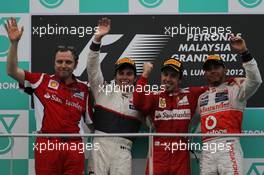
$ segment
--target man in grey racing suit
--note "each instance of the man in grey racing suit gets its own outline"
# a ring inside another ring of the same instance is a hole
[[[205,77],[209,84],[209,90],[201,95],[198,100],[198,108],[201,118],[201,129],[202,133],[241,133],[242,120],[243,116],[243,112],[246,106],[246,102],[257,90],[262,82],[261,76],[255,60],[248,51],[244,40],[240,37],[231,35],[230,39],[232,48],[236,50],[241,56],[246,73],[246,78],[235,78],[231,81],[226,81],[225,78],[227,70],[223,61],[218,55],[209,55],[202,68],[205,70]],[[233,137],[202,137],[203,145],[215,144],[217,147],[216,153],[209,149],[202,151],[201,164],[201,175],[207,175],[219,174],[222,175],[243,175],[243,152],[240,145],[239,138]]]

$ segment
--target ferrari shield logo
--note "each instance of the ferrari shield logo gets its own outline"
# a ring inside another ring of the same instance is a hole
[[[166,102],[165,98],[159,98],[159,108],[165,108],[166,106]]]

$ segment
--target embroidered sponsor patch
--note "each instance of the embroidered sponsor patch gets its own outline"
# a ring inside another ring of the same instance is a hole
[[[191,119],[191,113],[190,109],[173,109],[175,110],[171,110],[157,111],[155,113],[155,120],[187,120]]]
[[[226,101],[229,99],[228,96],[228,91],[223,91],[225,92],[220,92],[215,94],[215,103]]]
[[[159,108],[166,108],[166,99],[164,98],[159,98]]]
[[[49,80],[48,87],[52,89],[56,89],[57,90],[59,86],[59,83],[57,81],[53,80]]]
[[[79,98],[82,100],[84,99],[84,92],[75,92],[73,95],[74,97]]]
[[[178,106],[185,105],[189,105],[189,102],[187,96],[185,96],[178,102]]]
[[[209,96],[207,95],[203,96],[200,100],[200,107],[207,105],[209,100]]]

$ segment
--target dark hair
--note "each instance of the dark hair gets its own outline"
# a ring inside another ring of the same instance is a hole
[[[56,55],[56,53],[60,51],[60,52],[64,52],[69,51],[73,54],[75,62],[76,61],[77,62],[79,58],[79,57],[76,50],[74,46],[68,46],[58,45],[56,48],[54,55]]]
[[[183,71],[182,70],[178,71],[177,72],[174,68],[170,66],[165,66],[167,67],[163,67],[161,70],[161,72],[164,72],[164,70],[169,69],[175,72],[176,72],[176,73],[181,81],[183,77]]]
[[[161,67],[161,71],[162,73],[165,68],[169,68],[175,71],[179,74],[179,79],[182,79],[183,75],[183,65],[181,61],[179,59],[175,58],[166,58],[165,60],[164,58],[162,69]]]

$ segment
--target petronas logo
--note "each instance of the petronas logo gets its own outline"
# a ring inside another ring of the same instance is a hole
[[[144,6],[144,7],[151,8],[155,8],[162,4],[163,0],[139,0],[140,4]]]
[[[19,115],[17,114],[0,114],[0,133],[11,133],[14,126],[17,120]],[[12,137],[0,137],[0,154],[4,154],[10,151],[12,148],[14,144],[14,138]]]
[[[263,0],[239,0],[239,3],[243,6],[247,8],[254,8],[258,6],[259,4],[260,6],[260,2],[261,4]]]
[[[63,3],[64,0],[39,0],[40,3],[47,8],[51,8],[49,9],[54,8],[55,8],[59,6]]]

